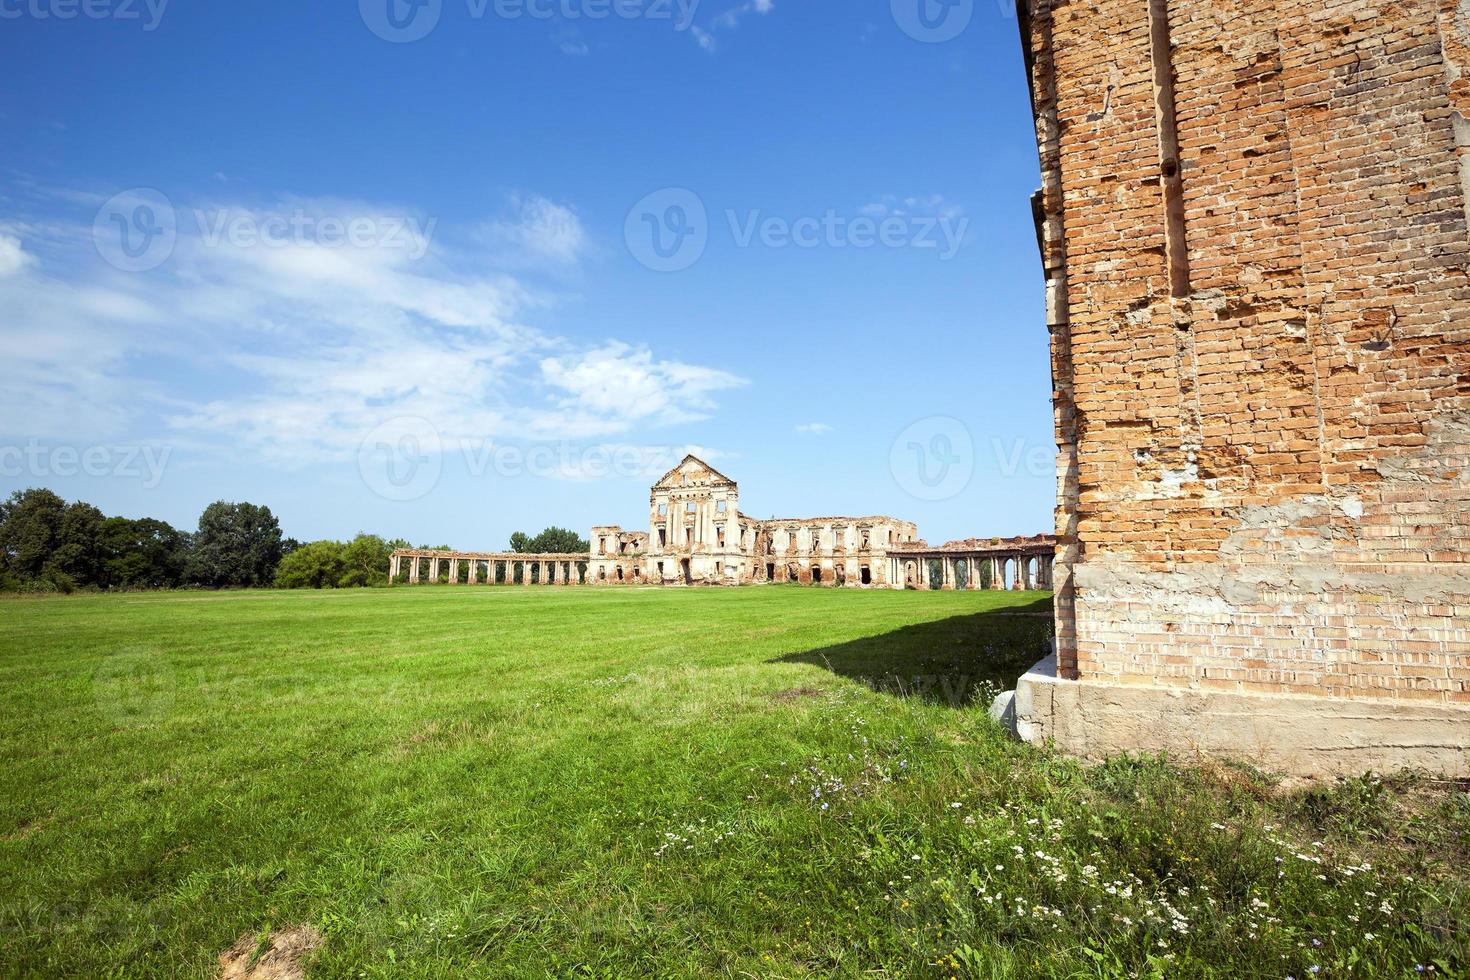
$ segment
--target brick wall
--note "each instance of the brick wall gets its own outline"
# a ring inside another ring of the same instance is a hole
[[[1059,470],[1057,606],[1060,668],[1069,676],[1225,690],[1470,702],[1470,316],[1465,176],[1470,98],[1470,3],[1297,0],[1033,0],[1022,18],[1044,180],[1037,203],[1052,336]]]

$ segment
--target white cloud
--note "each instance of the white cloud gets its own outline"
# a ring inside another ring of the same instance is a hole
[[[961,216],[964,212],[964,208],[948,203],[943,195],[911,195],[903,196],[888,194],[875,201],[863,206],[862,212],[867,215],[880,218],[889,217],[933,216],[948,220]]]
[[[423,257],[385,244],[335,246],[308,239],[244,246],[202,234],[191,211],[179,208],[177,245],[168,261],[152,272],[128,275],[103,264],[85,231],[72,224],[48,226],[38,249],[24,249],[0,227],[0,260],[10,272],[0,277],[0,354],[7,366],[7,383],[0,391],[0,435],[93,438],[120,430],[206,446],[221,454],[287,466],[353,458],[365,433],[394,416],[429,419],[449,446],[465,440],[636,437],[647,427],[709,416],[717,393],[744,383],[723,371],[659,358],[650,348],[615,340],[589,347],[518,322],[525,309],[554,306],[558,298],[512,275],[491,271],[499,255],[470,234],[461,248],[435,241]],[[529,196],[512,203],[521,220],[498,225],[522,248],[559,263],[575,262],[587,240],[573,210]],[[292,201],[278,206],[229,209],[255,222],[295,214],[382,222],[392,210],[356,202]]]
[[[648,348],[634,348],[616,341],[588,351],[543,359],[540,366],[544,382],[560,395],[557,402],[564,413],[558,422],[599,432],[605,427],[625,428],[634,421],[653,421],[667,424],[703,420],[714,406],[712,394],[744,385],[744,380],[723,371],[671,361],[658,361]]]
[[[713,51],[716,47],[715,32],[734,30],[748,14],[755,13],[761,15],[769,14],[774,8],[774,0],[748,0],[728,9],[719,14],[710,21],[707,29],[692,25],[690,30],[700,47],[708,51]]]
[[[34,260],[25,252],[19,239],[8,234],[0,232],[0,278],[7,278],[18,274]]]
[[[795,426],[795,431],[800,434],[821,436],[832,431],[832,426],[828,424],[819,422],[811,422]]]
[[[525,196],[517,195],[511,201],[513,216],[484,226],[483,235],[485,243],[495,250],[501,259],[516,264],[524,264],[528,261],[547,260],[562,264],[573,263],[582,256],[587,244],[587,236],[578,216],[572,209],[536,195]]]

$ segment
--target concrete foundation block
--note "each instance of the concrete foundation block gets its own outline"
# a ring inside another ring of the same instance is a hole
[[[1242,760],[1267,771],[1299,776],[1361,775],[1369,771],[1388,772],[1411,768],[1451,777],[1470,777],[1470,706],[1381,699],[1355,699],[1236,693],[1058,678],[1055,659],[1047,657],[1020,678],[1013,698],[1014,730],[1025,742],[1050,743],[1068,754],[1097,759],[1129,751],[1166,752],[1179,757],[1204,756]]]

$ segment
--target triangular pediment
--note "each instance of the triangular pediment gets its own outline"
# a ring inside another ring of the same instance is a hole
[[[654,489],[676,489],[691,485],[709,485],[735,487],[735,482],[699,458],[691,454],[686,456],[679,464],[668,472],[654,485]]]

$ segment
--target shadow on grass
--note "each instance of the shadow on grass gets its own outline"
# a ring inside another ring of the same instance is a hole
[[[1051,599],[1042,599],[1032,603],[909,626],[889,633],[775,658],[771,663],[797,663],[817,665],[882,693],[963,709],[1013,687],[1018,677],[1052,651],[1053,625]]]

